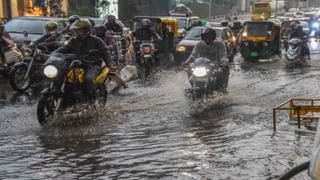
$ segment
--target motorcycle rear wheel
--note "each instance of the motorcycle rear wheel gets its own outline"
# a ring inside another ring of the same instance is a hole
[[[25,79],[24,78],[24,77],[28,70],[28,67],[26,66],[15,66],[9,73],[9,82],[12,88],[17,91],[19,92],[23,92],[29,88],[31,84],[31,81],[30,76]]]

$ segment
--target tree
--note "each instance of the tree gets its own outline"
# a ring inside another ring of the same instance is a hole
[[[107,0],[95,0],[95,12],[94,16],[97,17],[101,16],[102,14],[106,15],[106,10],[108,10],[110,5],[110,2]]]

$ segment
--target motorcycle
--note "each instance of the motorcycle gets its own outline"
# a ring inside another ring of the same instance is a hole
[[[149,75],[151,71],[152,67],[154,63],[154,55],[155,47],[152,41],[136,41],[137,46],[135,47],[139,47],[137,51],[137,58],[140,58],[140,63],[139,65],[141,69],[140,69],[142,72],[142,74]]]
[[[58,54],[54,54],[50,56],[43,66],[43,74],[46,79],[50,82],[49,86],[42,91],[40,99],[38,103],[37,110],[37,114],[38,120],[41,125],[44,125],[48,123],[52,117],[76,105],[81,103],[86,102],[86,97],[83,91],[84,87],[84,78],[85,74],[84,63],[87,60],[94,58],[100,58],[102,57],[97,57],[99,52],[96,50],[90,50],[89,54],[82,61],[73,57],[75,56],[71,54],[66,55]],[[106,105],[108,93],[107,89],[107,85],[109,82],[109,73],[110,71],[108,67],[104,66],[101,70],[95,81],[96,87],[96,104],[103,107]]]
[[[303,40],[298,38],[293,38],[287,41],[286,57],[286,63],[287,67],[293,67],[306,65],[306,59],[307,59],[306,55],[306,51],[304,48],[304,44],[307,43]]]
[[[5,50],[5,54],[7,65],[7,67],[0,67],[0,75],[6,76],[7,77],[10,71],[12,66],[16,63],[21,61],[23,57],[23,51],[16,46],[15,44],[12,48],[11,46],[6,52]]]
[[[305,162],[293,168],[284,174],[278,179],[281,180],[286,180],[290,179],[303,172],[307,170],[308,170],[308,174],[311,178],[312,179],[319,179],[320,177],[320,123],[318,123],[315,139],[314,141],[312,153],[310,161]]]
[[[24,55],[21,61],[14,64],[9,72],[9,82],[12,88],[17,91],[19,92],[23,92],[28,89],[31,85],[37,83],[41,81],[41,76],[39,76],[41,73],[41,66],[48,57],[48,51],[46,46],[42,45],[37,45],[33,51],[31,48],[26,47],[22,49]]]
[[[216,66],[212,64],[210,64],[210,60],[206,58],[197,58],[194,63],[190,64],[189,73],[189,80],[191,85],[191,89],[190,89],[193,102],[194,101],[207,99],[210,93],[211,94],[212,92],[217,80],[217,73],[221,72],[221,68]]]

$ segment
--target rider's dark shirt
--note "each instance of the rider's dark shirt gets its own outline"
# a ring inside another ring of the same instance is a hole
[[[134,35],[137,40],[144,41],[149,41],[154,40],[156,39],[156,35],[154,31],[150,29],[141,28],[137,30],[134,33]]]
[[[89,54],[89,50],[95,49],[99,50],[101,56],[106,64],[106,65],[110,66],[111,62],[111,60],[107,50],[106,47],[105,43],[100,38],[90,35],[86,38],[87,39],[82,40],[78,38],[72,38],[67,44],[53,52],[61,53],[65,54],[66,53],[71,53],[76,55],[82,58]],[[101,66],[102,62],[95,59],[92,59],[92,64],[95,65]]]
[[[110,31],[112,31],[116,33],[122,33],[123,31],[122,27],[120,25],[116,23],[108,23],[108,21],[105,25],[107,30]]]

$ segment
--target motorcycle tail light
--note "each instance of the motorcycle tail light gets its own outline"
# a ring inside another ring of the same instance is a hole
[[[144,54],[145,53],[150,53],[151,52],[151,48],[149,47],[143,47]]]

